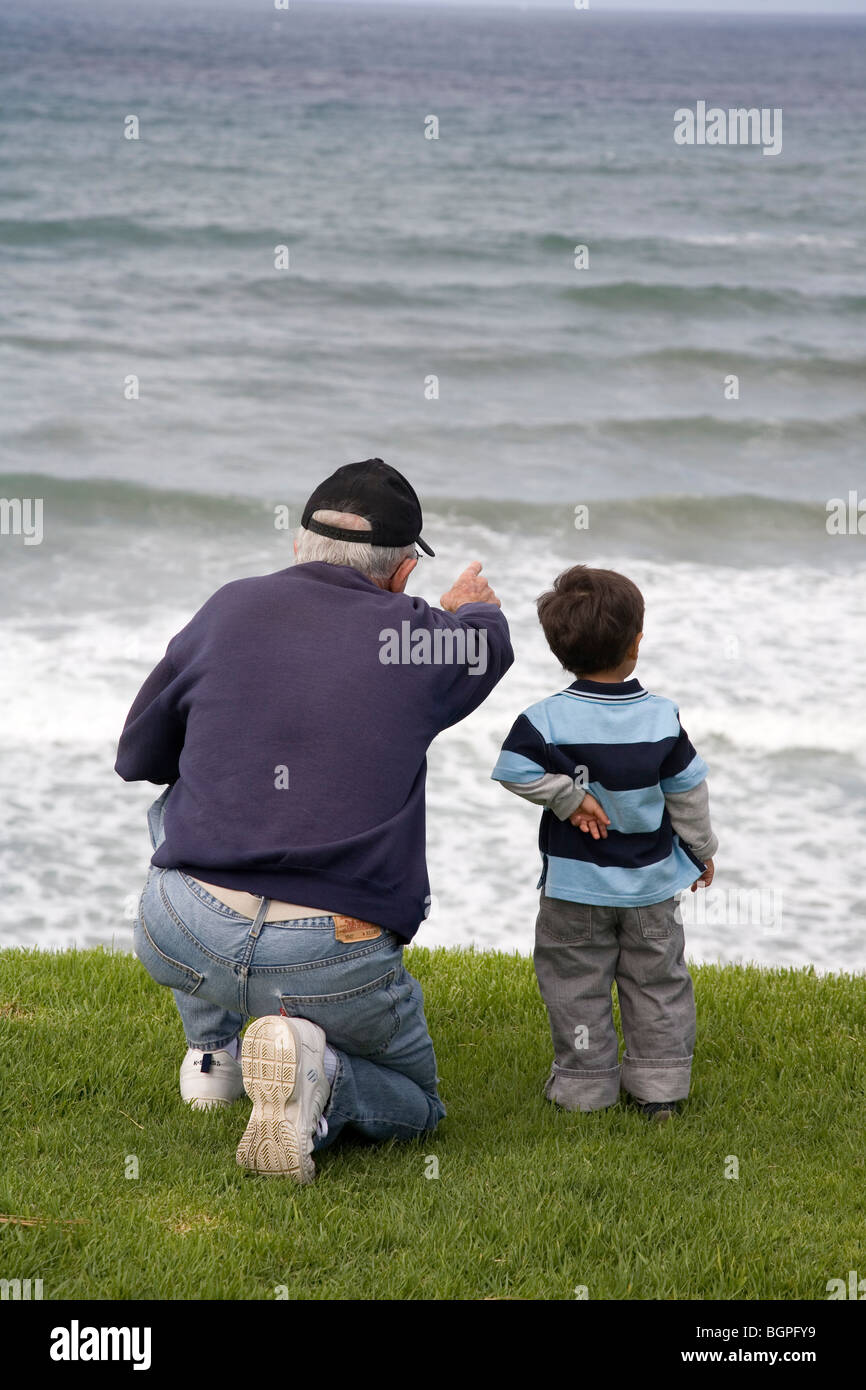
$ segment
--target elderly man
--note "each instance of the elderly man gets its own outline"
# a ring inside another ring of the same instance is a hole
[[[236,1156],[241,1166],[307,1183],[315,1176],[312,1152],[332,1143],[347,1126],[372,1140],[412,1138],[435,1127],[444,1114],[420,986],[403,967],[402,955],[430,905],[425,853],[425,752],[435,736],[479,707],[514,659],[498,598],[473,562],[434,608],[403,591],[423,549],[421,505],[408,481],[378,458],[341,467],[315,490],[304,511],[294,567],[221,587],[177,635],[135,699],[120,740],[116,768],[122,778],[170,784],[148,815],[155,850],[135,925],[135,952],[156,982],[173,989],[189,1047],[180,1070],[181,1096],[194,1107],[225,1106],[248,1092],[254,1107]]]

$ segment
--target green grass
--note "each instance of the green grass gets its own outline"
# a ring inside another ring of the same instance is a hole
[[[589,1115],[557,1113],[541,1095],[551,1046],[530,960],[505,954],[411,949],[406,964],[422,980],[449,1117],[419,1144],[374,1146],[344,1141],[318,1158],[319,1180],[307,1189],[246,1174],[233,1161],[249,1103],[216,1113],[191,1113],[180,1103],[176,1074],[185,1045],[173,1002],[132,957],[93,950],[52,955],[14,950],[0,953],[0,1214],[39,1218],[34,1226],[0,1222],[0,1278],[43,1278],[45,1298],[269,1299],[283,1285],[292,1299],[573,1299],[580,1284],[592,1299],[826,1299],[826,1280],[866,1268],[866,1148],[863,1141],[866,977],[818,976],[807,970],[695,967],[699,1032],[691,1100],[677,1121],[656,1128],[625,1106]],[[739,1180],[724,1178],[729,1155],[739,1158]],[[125,1177],[128,1154],[138,1157],[139,1178]],[[426,1178],[431,1154],[439,1160],[439,1179]]]

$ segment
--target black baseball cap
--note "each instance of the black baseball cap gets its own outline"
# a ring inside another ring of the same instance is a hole
[[[420,503],[416,493],[406,478],[379,457],[341,466],[316,488],[305,505],[301,523],[305,529],[333,539],[395,548],[417,543],[430,557],[436,554],[420,536],[423,521]],[[372,529],[368,531],[342,529],[313,519],[313,513],[320,509],[351,513],[369,521]]]

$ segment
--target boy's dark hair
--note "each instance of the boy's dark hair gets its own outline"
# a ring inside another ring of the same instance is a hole
[[[637,634],[642,631],[644,616],[644,598],[633,582],[618,572],[578,565],[558,574],[551,589],[537,599],[538,615],[549,647],[564,667],[576,676],[615,668],[623,661]]]

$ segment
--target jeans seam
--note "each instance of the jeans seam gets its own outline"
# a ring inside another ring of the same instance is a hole
[[[365,1112],[348,1114],[334,1107],[330,1114],[337,1116],[348,1124],[381,1123],[412,1131],[418,1135],[430,1133],[430,1126],[418,1126],[403,1120],[394,1120],[393,1116],[373,1114]],[[439,1100],[439,1098],[430,1096],[430,1100]],[[430,1093],[424,1092],[428,1097]]]
[[[606,1068],[578,1068],[566,1067],[555,1061],[553,1069],[556,1074],[563,1074],[584,1077],[597,1077],[612,1074],[621,1070],[621,1064]]]
[[[315,916],[302,918],[286,918],[273,921],[266,921],[263,926],[287,929],[295,927],[309,927],[319,923],[322,924],[321,930],[329,930],[328,923],[332,928],[334,924],[334,914],[320,914]]]
[[[623,1057],[623,1064],[630,1062],[639,1062],[647,1064],[649,1066],[678,1065],[683,1066],[693,1060],[694,1054],[672,1058],[644,1058],[625,1053]]]
[[[364,959],[387,947],[389,943],[384,938],[382,942],[378,942],[357,951],[322,958],[315,960],[293,964],[287,968],[293,972],[306,972],[336,964],[344,964]],[[254,968],[262,974],[271,973],[285,973],[287,967],[258,966]]]

